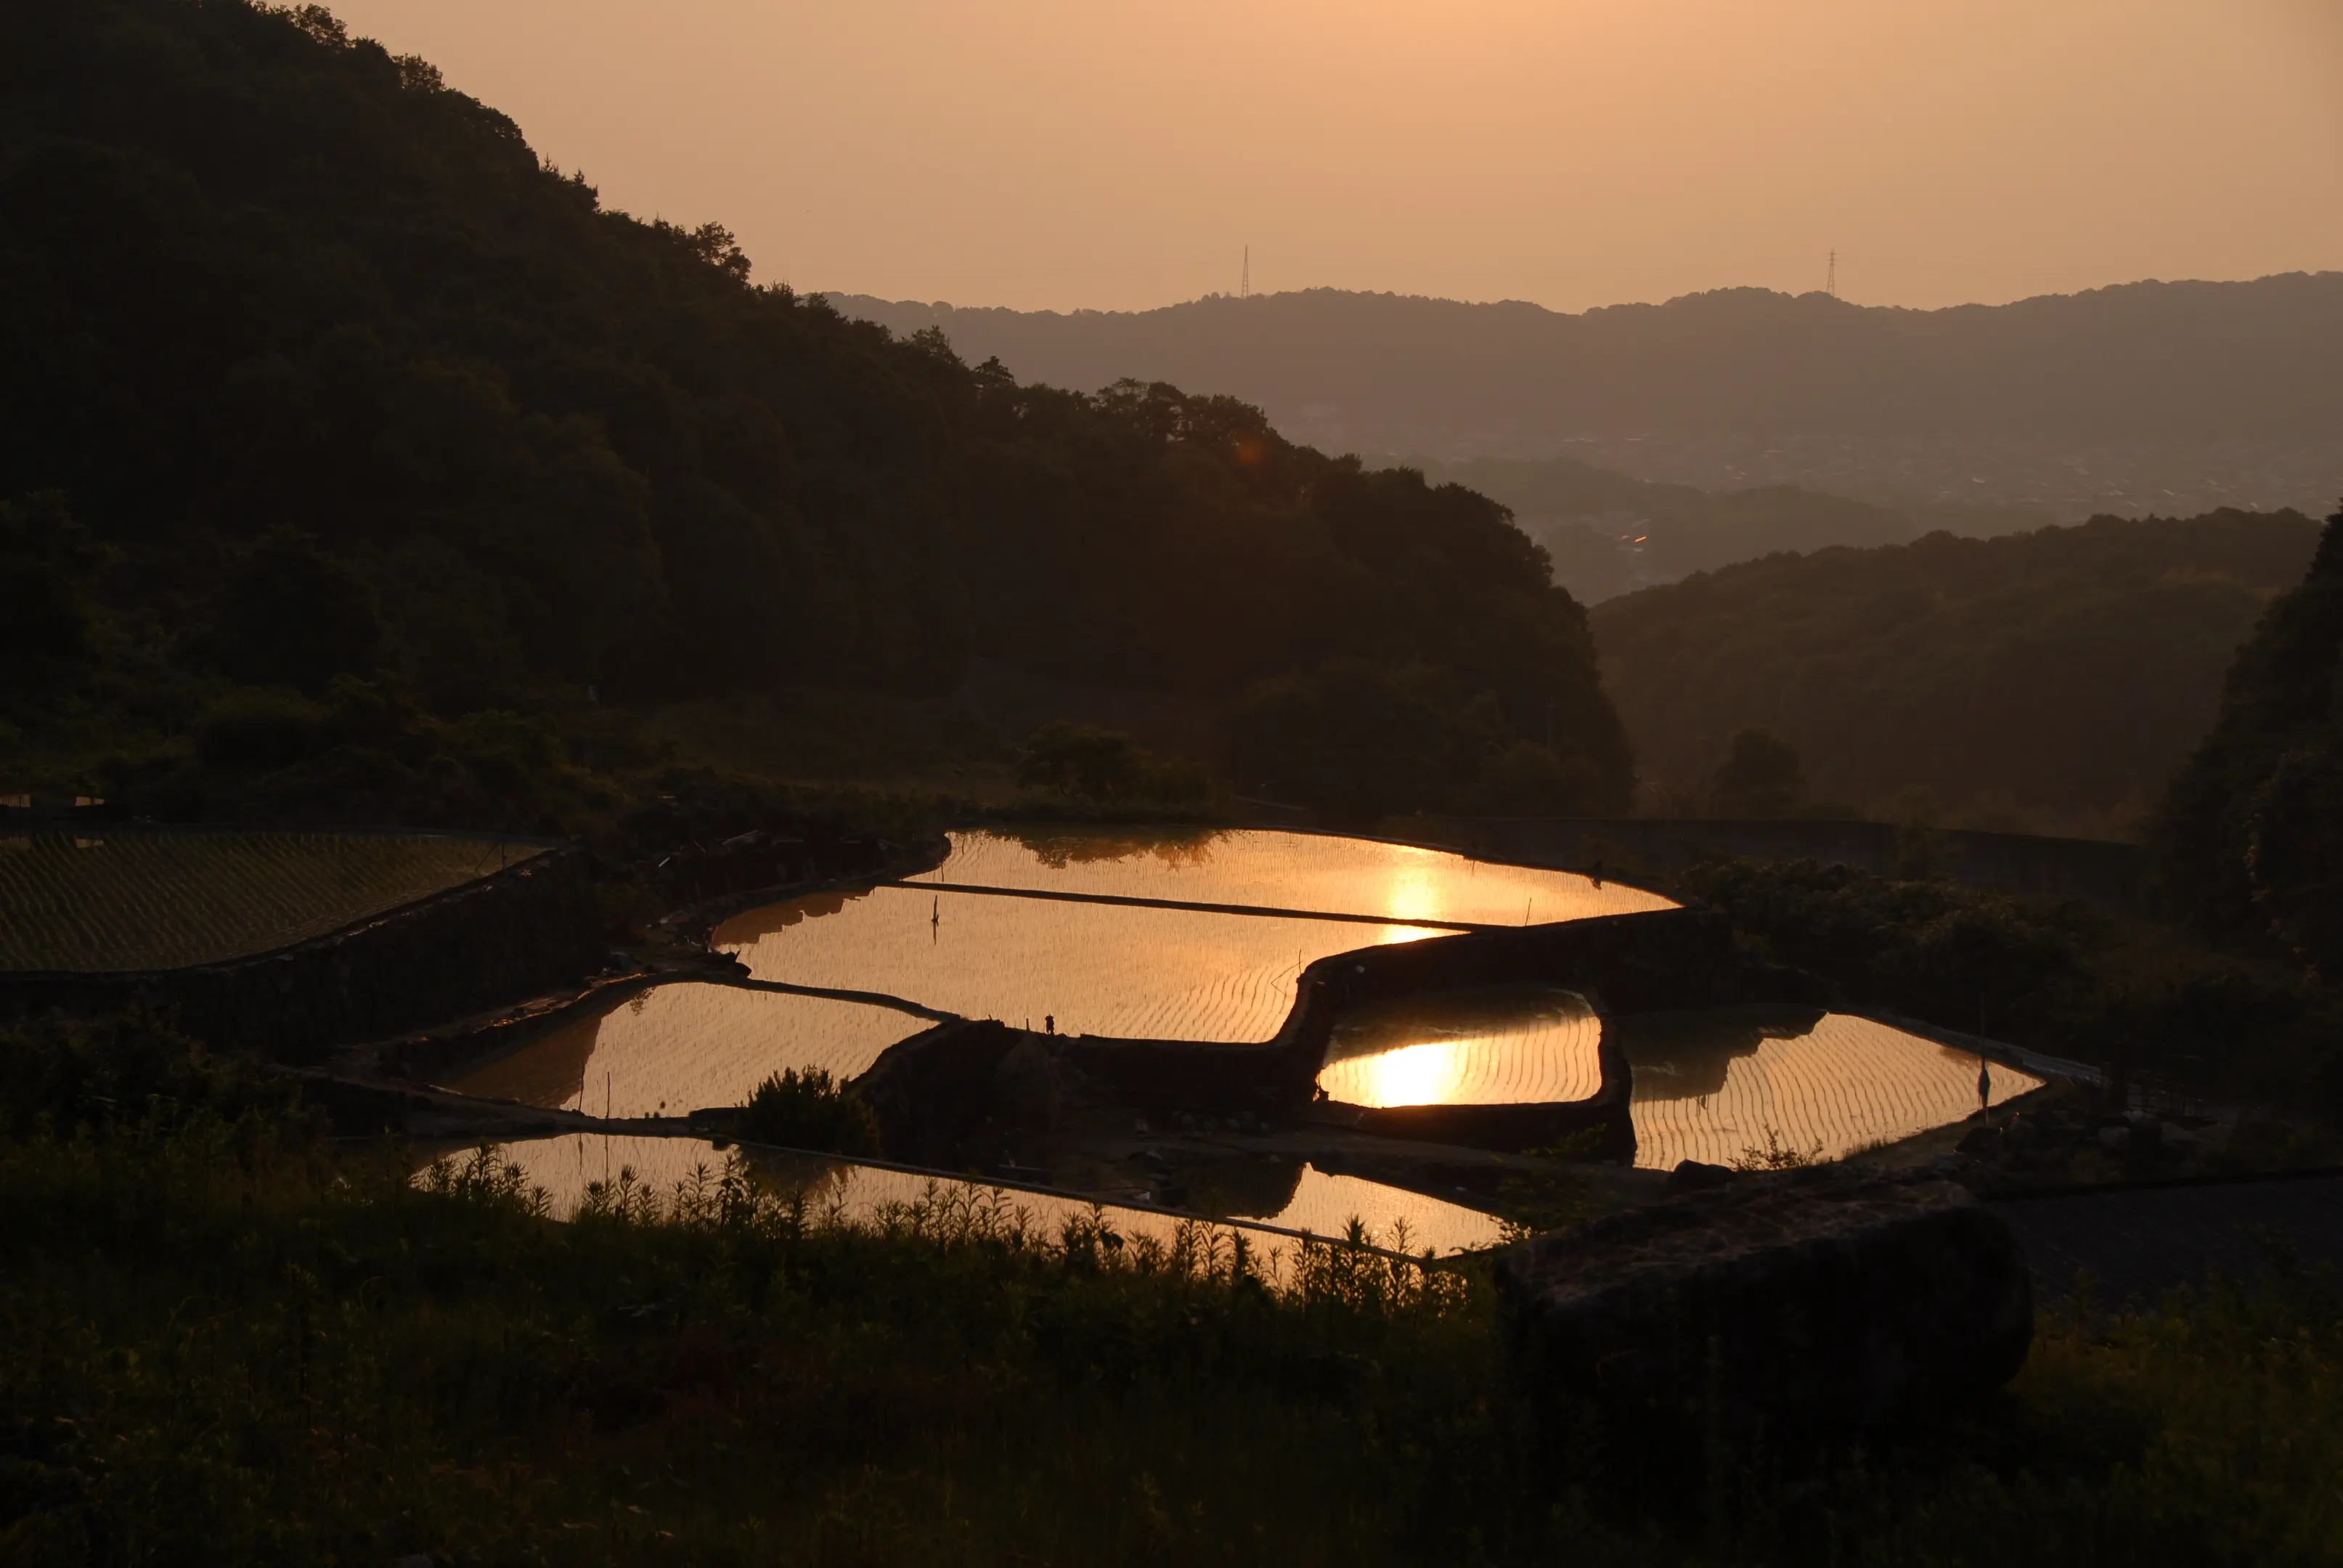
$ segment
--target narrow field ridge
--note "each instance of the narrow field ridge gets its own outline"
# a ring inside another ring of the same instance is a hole
[[[1482,932],[1513,928],[1424,918],[1291,909],[1258,905],[1217,903],[1130,896],[1011,888],[963,883],[943,883],[894,879],[874,885],[922,891],[1180,910],[1276,919],[1303,919],[1381,926],[1402,925],[1462,932]]]

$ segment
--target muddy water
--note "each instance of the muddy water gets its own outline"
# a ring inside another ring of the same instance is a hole
[[[758,1161],[756,1167],[766,1184],[785,1193],[803,1192],[810,1212],[861,1225],[885,1224],[910,1204],[941,1202],[996,1210],[1003,1220],[1053,1240],[1068,1219],[1089,1218],[1093,1205],[1077,1199],[998,1189],[973,1182],[850,1164],[797,1161]],[[1477,1211],[1383,1184],[1304,1167],[1284,1201],[1270,1213],[1241,1216],[1332,1238],[1342,1236],[1354,1216],[1365,1225],[1373,1242],[1443,1254],[1493,1245],[1503,1238],[1500,1221]],[[528,1185],[544,1191],[552,1214],[565,1218],[575,1212],[591,1184],[614,1182],[624,1171],[664,1196],[695,1179],[711,1182],[723,1172],[728,1153],[703,1141],[575,1134],[501,1144],[499,1154],[520,1168]],[[1109,1204],[1102,1211],[1118,1233],[1171,1244],[1180,1221],[1172,1216]],[[1262,1236],[1256,1247],[1272,1251],[1291,1244]]]
[[[1768,1015],[1755,1011],[1624,1020],[1621,1040],[1634,1074],[1633,1111],[1640,1165],[1668,1170],[1685,1158],[1728,1166],[1774,1140],[1782,1147],[1829,1160],[1955,1121],[1977,1110],[1979,1058],[1870,1020],[1846,1015]],[[1989,1102],[1996,1105],[2040,1086],[2042,1079],[1996,1064],[1990,1068]]]
[[[1319,1084],[1333,1101],[1371,1107],[1564,1101],[1590,1098],[1601,1089],[1599,1053],[1602,1026],[1584,999],[1573,991],[1540,987],[1505,987],[1439,993],[1352,1010],[1337,1024]]]
[[[918,880],[940,886],[957,883],[1384,917],[1397,922],[1425,920],[1510,926],[1676,907],[1659,895],[1571,873],[1483,863],[1456,854],[1364,839],[1267,830],[1171,832],[1032,828],[1017,833],[967,832],[952,834],[952,853],[942,867]]]
[[[504,1057],[473,1068],[447,1085],[463,1093],[619,1117],[685,1113],[697,1109],[740,1104],[765,1076],[787,1069],[820,1068],[840,1081],[863,1072],[887,1046],[930,1026],[930,1020],[890,1009],[696,982],[652,987],[598,1015],[577,1020]]]
[[[1333,952],[1446,934],[1424,928],[1051,901],[880,887],[855,894],[827,893],[761,909],[727,921],[713,934],[716,945],[740,957],[757,978],[819,987],[883,992],[960,1014],[1041,1029],[1051,1017],[1060,1032],[1222,1041],[1260,1041],[1272,1038],[1291,1010],[1301,969]]]

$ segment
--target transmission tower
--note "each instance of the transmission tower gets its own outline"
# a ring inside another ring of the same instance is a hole
[[[1835,280],[1835,248],[1830,251],[1826,277],[1826,294],[1833,298],[1837,298]]]
[[[1244,247],[1241,276],[1240,298],[1249,297],[1250,292],[1249,269],[1249,245]]]

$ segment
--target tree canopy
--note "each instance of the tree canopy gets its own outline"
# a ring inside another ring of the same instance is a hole
[[[2212,929],[2261,929],[2278,936],[2330,981],[2343,976],[2343,510],[2329,518],[2303,582],[2270,606],[2227,674],[2217,723],[2172,783],[2150,836],[2167,896],[2185,913]]]

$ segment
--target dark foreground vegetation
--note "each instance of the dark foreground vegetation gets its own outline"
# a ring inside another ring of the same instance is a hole
[[[605,212],[589,185],[541,165],[512,122],[309,6],[277,10],[238,0],[7,0],[0,5],[0,570],[8,596],[0,785],[103,792],[182,816],[314,810],[477,819],[510,797],[509,775],[627,756],[642,713],[726,695],[830,689],[893,701],[951,694],[979,660],[1041,678],[1217,702],[1337,660],[1473,710],[1417,806],[1470,789],[1492,758],[1533,746],[1554,809],[1623,809],[1633,779],[1578,606],[1548,582],[1544,558],[1486,498],[1292,445],[1245,404],[1125,381],[1095,395],[1021,384],[997,363],[965,365],[939,333],[901,340],[778,284],[760,287],[728,233]]]
[[[2343,1456],[2343,1303],[2323,1284],[2282,1273],[2252,1292],[2217,1292],[2142,1317],[2074,1311],[2045,1323],[2026,1373],[1988,1405],[1934,1432],[1818,1452],[1721,1440],[1620,1505],[1623,1455],[1584,1418],[1543,1424],[1510,1382],[1492,1290],[1477,1266],[1433,1271],[1330,1247],[1271,1284],[1222,1237],[1151,1250],[1088,1222],[1037,1236],[992,1206],[922,1203],[870,1230],[847,1230],[762,1195],[737,1171],[660,1201],[622,1185],[565,1225],[545,1219],[504,1168],[468,1156],[417,1188],[395,1149],[331,1152],[296,1105],[236,1064],[201,1060],[137,1020],[79,1034],[0,1039],[0,1561],[14,1563],[378,1563],[421,1553],[440,1563],[2315,1563],[2343,1549],[2332,1472]]]
[[[2135,830],[2169,777],[2215,720],[2225,672],[2272,597],[2298,584],[2319,536],[2317,523],[2292,512],[2267,516],[2229,511],[2187,519],[2111,519],[1985,540],[1935,534],[1908,545],[1768,557],[1609,601],[1592,612],[1606,677],[1639,753],[1650,803],[1699,814],[1709,778],[1736,731],[1757,726],[1785,739],[1804,760],[1815,799],[1910,817],[1917,796],[1982,827]]]

